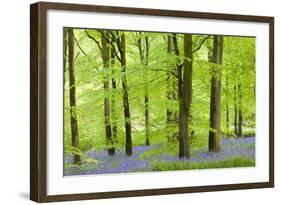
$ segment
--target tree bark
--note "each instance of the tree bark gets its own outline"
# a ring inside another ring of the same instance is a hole
[[[146,145],[150,145],[150,132],[149,113],[149,96],[148,92],[147,75],[147,70],[149,53],[149,49],[148,36],[144,36],[144,40],[140,31],[139,35],[140,33],[138,40],[138,45],[140,57],[141,62],[144,67],[144,74],[143,76],[145,85],[144,88],[145,93],[144,96],[144,105],[145,119],[145,129],[146,137],[145,139]]]
[[[112,126],[112,134],[114,142],[115,143],[117,143],[118,142],[117,133],[118,130],[117,125],[116,105],[116,90],[117,86],[115,76],[115,67],[114,69],[115,61],[115,56],[113,48],[111,48],[111,65],[110,65],[112,73],[112,97],[111,102]],[[116,39],[112,39],[113,42]]]
[[[229,102],[228,97],[229,99],[228,90],[228,76],[226,76],[226,130],[227,128],[226,134],[228,138],[229,136]]]
[[[146,135],[146,145],[150,145],[150,128],[149,107],[149,95],[148,90],[147,75],[148,75],[147,71],[149,52],[149,47],[148,36],[145,36],[145,68],[144,79],[146,83],[145,84],[145,117]]]
[[[237,138],[238,134],[238,128],[237,124],[238,126],[237,119],[237,115],[238,117],[237,113],[237,109],[238,111],[237,106],[237,92],[236,83],[234,86],[234,133]]]
[[[69,78],[70,106],[70,113],[71,129],[71,133],[72,145],[75,149],[79,149],[79,142],[78,123],[76,109],[76,92],[75,79],[74,60],[74,36],[73,29],[69,28],[68,31],[68,56],[69,74]],[[79,164],[80,162],[80,155],[77,154],[73,154],[73,163],[75,164]]]
[[[68,32],[67,28],[64,28],[63,31],[63,50],[64,54],[63,59],[63,68],[64,72],[66,71],[67,55],[67,42],[68,44],[67,37],[67,32]],[[73,60],[74,62],[74,59]]]
[[[112,156],[113,155],[115,154],[114,142],[113,140],[111,127],[111,123],[110,118],[111,120],[110,112],[110,108],[109,89],[109,80],[110,52],[110,48],[107,42],[108,37],[108,32],[104,31],[99,31],[103,33],[101,36],[102,54],[103,65],[104,73],[104,83],[103,81],[104,87],[104,111],[105,127],[106,139],[108,154]]]
[[[173,130],[178,124],[178,113],[176,109],[172,106],[171,106],[167,108],[166,113],[167,131],[167,136],[168,142],[172,142],[177,140],[177,137],[178,133],[175,133],[170,130]],[[178,100],[177,96],[177,92],[178,82],[177,78],[173,75],[171,73],[167,72],[167,82],[166,95],[168,100],[171,101],[171,105],[172,104]],[[167,53],[170,55],[172,55],[174,51],[173,47],[173,43],[172,36],[168,34],[167,39]],[[176,68],[172,67],[172,70],[176,70],[174,71],[177,72]]]
[[[106,143],[108,147],[107,149],[109,155],[114,155],[115,151],[114,147],[113,143],[114,144],[112,137],[111,125],[110,118],[111,118],[110,113],[110,108],[109,89],[109,67],[110,63],[109,48],[105,36],[107,36],[107,32],[100,31],[104,33],[103,34],[101,37],[102,53],[103,64],[104,74],[104,83],[103,81],[104,87],[104,111],[105,127],[106,139]]]
[[[189,132],[189,123],[191,103],[192,97],[191,99],[192,94],[191,89],[192,91],[192,34],[184,34],[184,57],[185,55],[184,65],[181,64],[179,59],[177,59],[178,82],[178,90],[179,112],[179,158],[190,157],[190,153]],[[179,57],[180,53],[178,47],[177,38],[174,33],[173,38],[174,47],[176,56]],[[183,73],[182,70],[182,66],[184,66]]]
[[[192,71],[193,67],[192,42],[192,35],[190,34],[184,34],[184,56],[185,58],[184,63],[183,78],[182,99],[182,110],[184,110],[184,122],[186,119],[186,124],[183,126],[187,128],[185,129],[183,134],[186,135],[186,146],[185,157],[189,158],[190,156],[190,138],[191,132],[190,128],[191,116],[192,94]]]
[[[180,55],[177,41],[177,37],[176,34],[173,34],[173,38],[172,36],[175,53],[178,59],[177,60],[177,65],[178,85],[178,92],[179,112],[179,158],[184,158],[186,153],[186,140],[187,126],[186,128],[187,122],[187,114],[186,110],[183,109],[183,100],[182,83],[183,85],[182,78],[182,67],[181,63],[179,59],[179,55]]]
[[[210,111],[210,121],[209,142],[209,151],[212,152],[216,152],[220,151],[221,126],[220,115],[221,92],[221,69],[223,50],[223,37],[221,36],[214,36],[213,49],[213,62],[215,65],[212,70],[211,87]]]
[[[237,137],[242,137],[242,126],[243,122],[242,109],[242,98],[241,83],[239,83],[238,86],[238,132]]]
[[[121,35],[120,48],[121,61],[122,73],[122,78],[123,98],[123,103],[124,111],[125,125],[126,139],[126,143],[125,148],[127,157],[132,155],[132,147],[131,128],[131,123],[130,114],[129,103],[128,90],[126,74],[126,40],[125,33],[122,33]]]
[[[227,131],[226,132],[226,136],[229,137],[229,106],[227,101],[226,108],[226,127]]]

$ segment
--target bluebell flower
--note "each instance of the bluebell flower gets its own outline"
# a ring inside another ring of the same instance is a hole
[[[197,150],[191,150],[191,157],[179,159],[179,157],[172,155],[168,153],[162,153],[143,158],[139,156],[153,149],[157,149],[162,146],[158,144],[154,144],[150,146],[133,146],[133,155],[129,157],[125,155],[125,151],[117,149],[114,156],[109,156],[106,150],[94,150],[85,152],[83,158],[91,158],[98,161],[100,163],[93,163],[91,164],[83,163],[79,166],[75,166],[65,167],[64,175],[81,175],[102,174],[123,173],[143,171],[153,171],[152,162],[156,160],[160,162],[183,162],[192,163],[224,160],[225,158],[238,157],[248,157],[255,160],[255,137],[248,137],[244,138],[229,138],[221,140],[221,152],[211,152],[209,153],[207,148],[201,148]],[[72,164],[72,158],[69,154],[64,157],[65,164]]]

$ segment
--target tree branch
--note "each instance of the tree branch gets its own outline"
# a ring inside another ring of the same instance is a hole
[[[78,42],[75,36],[74,35],[74,39],[76,44],[80,50],[87,58],[91,63],[91,60],[88,56],[87,54],[82,48]]]
[[[73,61],[74,61],[74,63],[80,54],[80,50],[76,55]],[[64,72],[66,72],[68,70],[69,66],[67,67],[66,68]]]
[[[87,30],[85,30],[86,35],[96,43],[102,53],[102,48],[100,44],[94,37],[89,34]]]
[[[208,35],[207,37],[203,39],[197,48],[192,51],[192,53],[196,53],[194,52],[198,51],[208,38],[210,38],[211,35]]]
[[[153,71],[160,71],[172,74],[173,75],[176,77],[178,77],[178,75],[174,72],[169,70],[161,69],[150,69]]]
[[[122,48],[121,50],[121,48],[120,39],[118,31],[116,31],[117,36],[118,35],[116,39],[116,41],[118,48],[119,52],[121,53]],[[112,32],[110,33],[113,35],[114,35]]]
[[[99,31],[99,32],[104,38],[105,40],[106,38],[107,43],[108,43],[112,46],[113,50],[114,53],[120,63],[121,63],[121,59],[118,54],[114,45],[112,42],[113,41],[111,41],[106,37],[104,33]],[[111,35],[112,35],[112,34],[110,31]]]

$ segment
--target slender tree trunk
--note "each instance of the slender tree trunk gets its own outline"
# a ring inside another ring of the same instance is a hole
[[[66,67],[67,55],[67,42],[68,44],[67,37],[67,32],[68,32],[66,28],[64,28],[63,31],[63,50],[64,54],[63,59],[63,64],[64,72],[66,71]]]
[[[191,116],[192,94],[192,66],[193,62],[192,47],[192,35],[190,34],[184,34],[184,56],[185,58],[184,63],[183,80],[182,97],[183,107],[184,113],[186,113],[185,117],[186,119],[186,133],[183,134],[186,135],[186,148],[185,157],[189,158],[190,156],[190,138],[191,132],[190,128]]]
[[[171,106],[167,108],[166,113],[167,131],[168,129],[167,136],[168,142],[176,141],[177,139],[176,135],[178,135],[178,133],[174,133],[172,130],[177,126],[178,122],[178,113],[176,109],[172,106]],[[167,75],[167,83],[166,81],[167,86],[166,91],[167,89],[167,98],[171,103],[172,104],[178,100],[177,95],[178,84],[177,79],[175,76],[168,72]],[[173,36],[169,35],[167,37],[167,51],[169,55],[172,55],[174,51],[173,50],[173,42],[172,37]],[[176,73],[177,71],[173,66],[172,70],[175,70]]]
[[[226,128],[227,130],[226,133],[227,131],[226,136],[229,137],[229,106],[227,101],[226,108]]]
[[[142,63],[144,67],[144,80],[145,84],[144,91],[145,91],[144,98],[144,102],[145,108],[144,106],[145,116],[145,125],[146,135],[145,142],[146,140],[146,145],[150,145],[150,132],[149,113],[149,96],[148,92],[147,75],[147,69],[148,63],[149,49],[148,36],[145,36],[143,41],[142,33],[140,31],[140,35],[138,39],[138,45],[140,57]]]
[[[108,153],[109,155],[113,155],[115,154],[114,141],[112,135],[111,125],[110,118],[111,120],[110,112],[110,108],[109,89],[109,78],[110,54],[110,50],[107,41],[106,37],[108,37],[108,33],[106,32],[100,31],[104,33],[103,34],[101,38],[102,52],[103,65],[104,73],[104,111],[105,125],[106,141],[108,148],[107,147]]]
[[[146,145],[150,145],[150,133],[149,110],[149,98],[148,87],[147,78],[148,74],[147,72],[149,52],[149,47],[148,36],[145,36],[145,62],[144,60],[145,68],[144,76],[145,84],[145,100],[144,98],[145,105],[145,118],[146,136]]]
[[[124,33],[121,34],[120,49],[121,58],[122,74],[122,81],[123,95],[123,99],[124,115],[125,121],[126,141],[126,145],[125,147],[127,157],[132,155],[132,147],[131,128],[131,123],[130,114],[129,103],[128,90],[126,74],[126,38]]]
[[[178,92],[179,112],[179,158],[181,158],[185,157],[186,151],[186,146],[187,128],[187,110],[184,109],[183,95],[182,86],[183,82],[182,75],[182,66],[179,59],[178,59],[177,60],[177,65],[178,85]],[[177,37],[175,33],[172,38],[175,52],[175,55],[179,58],[179,54],[180,55],[177,41]]]
[[[209,142],[209,151],[213,152],[217,152],[220,151],[221,126],[220,117],[220,113],[221,91],[221,69],[223,50],[223,37],[221,36],[214,36],[213,51],[213,63],[216,64],[213,68],[212,72],[211,85],[211,89],[210,110],[210,121]]]
[[[116,106],[116,90],[117,86],[115,76],[115,67],[114,69],[115,61],[115,55],[112,47],[111,49],[111,65],[110,65],[112,73],[112,97],[111,102],[112,126],[112,134],[114,142],[115,143],[119,142],[118,141],[117,134],[117,123]]]
[[[241,137],[242,137],[242,126],[243,122],[242,109],[242,96],[241,85],[239,82],[238,87],[238,107],[239,105],[238,112],[238,135],[236,136]]]
[[[74,60],[74,36],[73,29],[69,28],[68,31],[68,56],[69,74],[69,78],[70,104],[70,115],[71,127],[72,145],[75,149],[79,149],[79,142],[78,123],[76,109],[76,92],[75,79]],[[80,157],[78,154],[74,154],[73,157],[73,163],[78,164],[80,163]]]
[[[229,102],[227,101],[229,101],[228,97],[229,99],[228,90],[228,76],[226,76],[226,126],[227,132],[226,130],[227,134],[226,132],[227,137],[229,137]]]
[[[234,86],[234,130],[236,138],[238,135],[238,131],[237,120],[237,115],[238,117],[237,112],[237,92],[236,83]]]

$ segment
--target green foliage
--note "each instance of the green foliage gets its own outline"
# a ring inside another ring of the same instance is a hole
[[[248,167],[255,166],[255,162],[253,159],[242,157],[235,157],[233,158],[227,158],[223,160],[204,161],[202,162],[187,162],[183,161],[181,162],[166,162],[154,160],[152,163],[153,170],[158,171],[162,171],[183,170],[204,169],[223,168],[244,167]]]
[[[186,60],[183,55],[183,34],[177,35],[180,52],[178,57],[174,54],[167,54],[167,37],[172,34],[136,32],[126,32],[126,55],[127,61],[126,74],[122,69],[119,61],[115,57],[115,62],[110,65],[110,69],[104,69],[100,50],[98,44],[88,37],[83,29],[74,29],[74,34],[76,39],[74,57],[79,53],[75,60],[76,96],[76,116],[78,121],[79,141],[79,149],[74,149],[71,145],[70,117],[68,72],[65,72],[64,99],[64,135],[65,153],[80,154],[88,150],[102,150],[107,148],[106,144],[104,114],[104,95],[108,95],[111,103],[114,95],[116,109],[117,137],[116,149],[124,149],[125,139],[125,123],[122,96],[122,86],[121,79],[125,74],[128,82],[129,101],[131,118],[133,146],[145,145],[145,125],[144,94],[146,88],[149,98],[150,132],[151,144],[159,144],[157,148],[145,153],[142,157],[147,157],[167,152],[173,155],[177,155],[178,149],[178,143],[167,143],[169,134],[177,135],[178,129],[177,123],[173,126],[167,126],[167,116],[166,112],[168,108],[178,113],[178,100],[167,100],[167,90],[173,86],[173,80],[177,81],[176,72],[177,61],[182,62]],[[224,36],[224,44],[223,63],[221,67],[216,67],[223,72],[219,77],[222,81],[221,102],[221,127],[224,138],[228,132],[234,137],[234,85],[241,83],[243,119],[243,134],[247,136],[255,135],[255,38]],[[214,64],[207,59],[213,40],[210,36],[193,55],[192,98],[191,124],[192,136],[191,141],[192,149],[206,148],[208,144],[208,135],[210,128],[210,80]],[[147,34],[149,41],[149,50],[148,65],[144,66],[141,62],[137,45],[138,35],[142,37]],[[226,167],[231,165],[250,164],[246,159],[229,159],[218,166]],[[185,169],[208,166],[205,164],[167,164],[168,169],[185,167]],[[193,49],[197,48],[207,35],[193,35]],[[88,30],[88,33],[92,36],[101,44],[99,30]],[[108,93],[104,92],[103,83],[106,75],[110,80],[110,85]],[[226,113],[226,104],[229,105],[229,127],[227,130]],[[161,169],[161,162],[155,162],[155,169]],[[114,77],[118,88],[113,88],[111,82]],[[87,163],[98,163],[89,159]],[[120,37],[121,31],[115,37]],[[210,163],[209,167],[216,166]]]
[[[178,143],[165,143],[167,144],[163,144],[155,148],[145,152],[144,153],[140,155],[140,159],[148,159],[154,157],[160,156],[167,153],[173,156],[177,156],[178,154]]]
[[[82,152],[81,151],[81,150],[75,147],[68,145],[66,145],[64,151],[67,156],[67,154],[70,155],[72,154],[82,156],[85,154]]]

